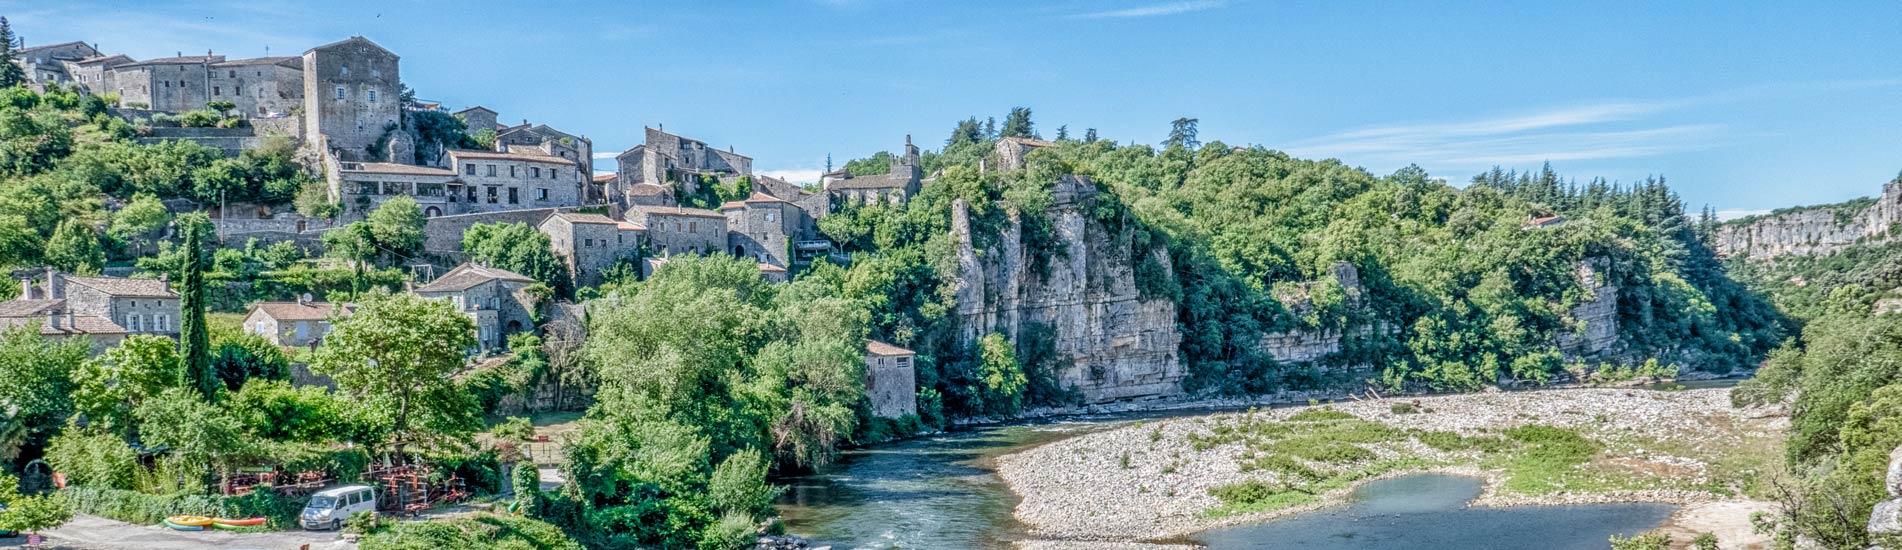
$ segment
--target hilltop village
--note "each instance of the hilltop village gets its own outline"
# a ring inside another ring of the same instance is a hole
[[[116,115],[131,118],[184,114],[221,101],[245,123],[232,128],[154,128],[147,140],[192,140],[236,153],[274,134],[295,137],[299,154],[322,179],[337,210],[331,217],[310,217],[289,209],[259,204],[215,204],[218,241],[229,244],[290,242],[322,256],[323,234],[364,218],[393,197],[412,199],[425,217],[423,252],[406,265],[422,279],[411,290],[421,296],[451,300],[474,320],[483,349],[503,349],[507,336],[531,328],[537,301],[524,291],[535,279],[502,269],[459,262],[464,231],[478,223],[525,223],[546,235],[579,287],[598,286],[608,270],[627,262],[649,275],[676,254],[725,254],[756,261],[762,279],[778,282],[822,256],[844,260],[816,223],[846,202],[902,204],[929,182],[907,135],[902,155],[892,157],[888,174],[856,177],[841,169],[827,174],[817,189],[754,173],[752,158],[696,140],[647,127],[644,142],[617,155],[614,173],[595,175],[593,142],[586,136],[527,121],[504,124],[499,113],[479,105],[455,110],[405,97],[399,55],[361,36],[311,48],[299,56],[234,59],[212,54],[136,60],[81,42],[29,46],[14,52],[33,90],[52,87],[117,97]],[[178,335],[178,296],[164,281],[67,274],[50,270],[21,278],[26,292],[0,310],[1,320],[43,323],[45,334],[89,335],[102,350],[128,334]],[[284,346],[310,346],[321,342],[330,315],[348,315],[349,305],[307,301],[257,303],[246,316],[244,326]],[[873,357],[897,357],[891,372],[871,373],[892,418],[911,413],[909,349],[872,341]],[[414,142],[414,118],[422,112],[446,113],[494,146],[485,150]],[[683,204],[683,196],[702,196],[704,186],[742,183],[752,190],[743,198],[705,207]]]

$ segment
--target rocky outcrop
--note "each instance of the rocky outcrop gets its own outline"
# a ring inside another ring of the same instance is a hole
[[[1087,404],[1180,394],[1183,372],[1178,350],[1181,339],[1176,323],[1176,304],[1164,298],[1145,299],[1137,289],[1134,272],[1140,257],[1107,228],[1091,220],[1087,212],[1096,188],[1086,176],[1063,176],[1054,186],[1051,205],[1045,212],[1027,214],[1047,216],[1067,253],[1039,260],[1049,262],[1048,277],[1036,273],[1024,247],[1021,214],[1012,213],[992,245],[980,250],[973,240],[970,206],[962,201],[953,202],[953,234],[958,262],[957,300],[962,340],[968,345],[993,331],[1021,344],[1021,335],[1037,324],[1052,332],[1059,384],[1076,391]],[[1156,249],[1156,260],[1168,265],[1167,255]]]
[[[1257,350],[1281,364],[1300,364],[1316,362],[1340,351],[1342,339],[1349,331],[1328,327],[1318,328],[1298,328],[1267,333],[1260,339]],[[1304,316],[1314,307],[1313,294],[1318,284],[1330,281],[1339,287],[1342,299],[1348,307],[1358,306],[1365,291],[1359,280],[1358,270],[1352,263],[1340,261],[1330,266],[1328,279],[1303,283],[1277,293],[1276,299],[1297,316]],[[1371,334],[1372,327],[1363,326],[1351,331],[1358,335]]]
[[[1902,178],[1884,185],[1883,192],[1873,203],[1862,206],[1852,203],[1804,208],[1723,224],[1715,231],[1714,246],[1718,254],[1726,257],[1744,255],[1754,259],[1768,259],[1790,255],[1828,254],[1859,243],[1886,242],[1896,237],[1895,225],[1902,222]]]
[[[1576,269],[1577,280],[1588,294],[1584,300],[1569,311],[1570,320],[1574,328],[1560,333],[1557,338],[1558,347],[1568,355],[1575,358],[1602,356],[1609,352],[1617,341],[1619,328],[1617,307],[1619,288],[1609,281],[1609,261],[1601,256],[1580,262]]]
[[[1878,503],[1873,510],[1867,526],[1868,532],[1872,535],[1886,535],[1891,536],[1902,535],[1902,446],[1891,452],[1885,483],[1890,499]]]

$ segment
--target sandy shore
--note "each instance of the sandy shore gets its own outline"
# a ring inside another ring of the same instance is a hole
[[[1503,392],[1343,402],[1331,406],[1360,418],[1399,428],[1478,435],[1529,424],[1566,427],[1606,445],[1595,461],[1661,480],[1649,488],[1594,491],[1561,490],[1535,496],[1501,492],[1499,473],[1480,468],[1476,461],[1437,451],[1416,442],[1381,454],[1406,453],[1426,458],[1435,465],[1387,475],[1434,471],[1486,478],[1486,490],[1473,506],[1618,502],[1708,503],[1732,499],[1697,488],[1709,486],[1714,468],[1737,467],[1720,461],[1738,448],[1779,438],[1788,422],[1774,411],[1732,409],[1726,388],[1668,392],[1621,389],[1569,389],[1526,392]],[[1323,494],[1317,502],[1260,513],[1210,517],[1207,512],[1222,505],[1209,489],[1247,480],[1271,481],[1271,474],[1244,472],[1237,459],[1244,446],[1234,442],[1197,451],[1189,439],[1245,412],[1145,422],[1063,440],[996,459],[999,476],[1023,499],[1014,512],[1037,540],[1018,544],[1027,549],[1104,548],[1103,543],[1136,543],[1126,548],[1169,548],[1139,543],[1175,540],[1215,526],[1258,521],[1340,503],[1353,487],[1345,487]],[[1764,508],[1764,503],[1731,501],[1731,505],[1686,507],[1670,524],[1689,533],[1715,531],[1728,547],[1747,533],[1749,512]],[[1283,419],[1307,407],[1260,411],[1259,416]],[[1396,412],[1397,403],[1416,404],[1418,412]]]

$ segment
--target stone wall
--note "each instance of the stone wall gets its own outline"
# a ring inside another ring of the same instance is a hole
[[[1117,246],[1115,236],[1087,216],[1088,205],[1094,200],[1094,185],[1086,177],[1064,176],[1046,212],[1029,214],[1048,216],[1068,254],[1050,259],[1049,277],[1041,277],[1033,271],[1022,241],[1021,221],[1014,213],[991,248],[978,250],[971,234],[969,205],[961,201],[953,202],[953,233],[959,264],[957,299],[962,341],[967,345],[994,331],[1016,341],[1021,332],[1034,324],[1049,327],[1053,332],[1059,384],[1076,391],[1086,403],[1179,395],[1183,369],[1179,357],[1180,334],[1176,325],[1176,304],[1166,299],[1144,299],[1137,290],[1133,271],[1138,258],[1127,246]],[[1168,259],[1157,251],[1160,261]]]
[[[1714,246],[1719,255],[1726,256],[1748,255],[1752,259],[1769,259],[1789,255],[1828,254],[1859,243],[1888,241],[1897,237],[1896,224],[1902,223],[1902,178],[1885,184],[1881,193],[1873,204],[1859,210],[1849,211],[1840,206],[1811,207],[1722,225],[1716,230]]]
[[[556,211],[569,209],[543,208],[443,216],[427,218],[425,228],[424,251],[428,253],[449,254],[459,253],[461,249],[462,234],[471,226],[478,223],[524,223],[534,228]]]

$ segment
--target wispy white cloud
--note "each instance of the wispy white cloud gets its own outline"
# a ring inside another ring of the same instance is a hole
[[[1123,9],[1092,12],[1073,15],[1074,18],[1135,18],[1165,16],[1214,9],[1224,6],[1226,2],[1219,0],[1190,0],[1155,4]]]
[[[1287,148],[1291,155],[1340,158],[1356,164],[1385,167],[1417,163],[1434,170],[1473,170],[1498,165],[1518,165],[1550,161],[1623,159],[1710,148],[1725,145],[1725,126],[1717,124],[1660,124],[1646,120],[1680,106],[1685,102],[1608,101],[1570,105],[1523,113],[1489,116],[1471,120],[1416,124],[1403,124],[1354,129],[1293,143]]]
[[[813,184],[818,182],[823,171],[819,169],[781,169],[760,171],[759,174],[766,176],[784,180],[789,182],[803,184]]]
[[[615,159],[620,153],[618,152],[597,152],[592,154],[592,158],[598,160]]]

